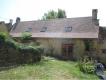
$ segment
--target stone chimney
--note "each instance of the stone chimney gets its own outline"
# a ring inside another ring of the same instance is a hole
[[[97,16],[98,10],[97,9],[93,9],[92,12],[92,18],[93,20],[97,20]]]
[[[92,21],[93,21],[95,25],[99,25],[99,19],[98,21],[97,16],[98,10],[96,9],[92,9]]]
[[[18,17],[16,18],[16,22],[17,23],[13,24],[13,26],[11,30],[12,32],[17,26],[19,22],[20,24],[20,17]]]
[[[16,23],[19,23],[20,21],[20,17],[17,17],[16,19]]]
[[[9,22],[11,25],[13,22],[13,20],[11,18]]]

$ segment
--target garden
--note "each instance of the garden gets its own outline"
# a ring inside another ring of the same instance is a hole
[[[22,42],[25,41],[30,40],[31,36],[31,34],[27,33],[23,33],[22,38],[21,36],[21,41],[19,41],[19,42],[14,39],[9,35],[6,33],[0,32],[0,80],[8,79],[11,80],[21,80],[19,79],[26,80],[99,80],[99,79],[95,73],[95,65],[93,60],[86,57],[78,61],[72,62],[74,61],[66,61],[60,60],[50,57],[43,56],[43,48],[39,45],[41,44],[32,45],[28,43],[26,44]]]

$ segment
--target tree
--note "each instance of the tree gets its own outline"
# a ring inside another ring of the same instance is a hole
[[[58,9],[57,18],[66,18],[66,14],[64,10]]]
[[[49,13],[44,13],[43,17],[42,15],[42,20],[52,19],[61,18],[66,18],[66,14],[64,10],[58,9],[58,11],[57,12],[53,10],[49,11],[47,12]]]

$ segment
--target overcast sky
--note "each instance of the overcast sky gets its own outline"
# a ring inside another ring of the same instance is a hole
[[[53,10],[57,11],[58,8],[65,10],[68,18],[76,17],[80,17],[91,16],[92,14],[92,9],[98,9],[98,17],[100,20],[100,25],[102,26],[106,26],[107,24],[106,22],[107,10],[106,6],[107,4],[106,0],[0,0],[0,21],[4,21],[9,22],[9,19],[13,19],[15,22],[16,17],[20,17],[21,19],[21,21],[30,20],[36,20],[41,19],[41,18],[45,12],[50,11],[48,10]]]

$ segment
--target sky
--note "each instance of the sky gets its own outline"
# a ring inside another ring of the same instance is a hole
[[[15,21],[16,17],[20,17],[21,19],[21,21],[25,21],[36,20],[41,19],[41,18],[44,14],[45,13],[49,11],[49,10],[53,10],[57,11],[58,8],[61,9],[65,10],[66,12],[67,17],[69,18],[76,17],[80,17],[91,16],[92,14],[92,9],[98,9],[98,19],[100,19],[100,24],[101,26],[105,26],[107,25],[106,20],[107,11],[106,7],[107,3],[106,0],[0,0],[0,21],[10,22],[9,21],[10,19],[14,19],[12,20]]]

